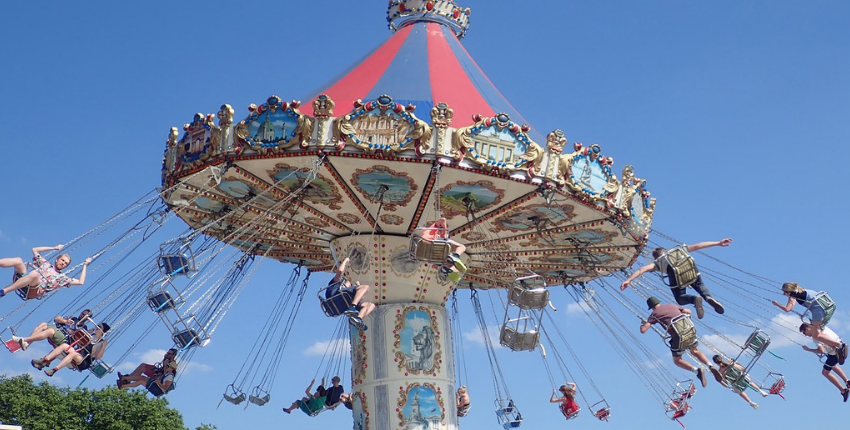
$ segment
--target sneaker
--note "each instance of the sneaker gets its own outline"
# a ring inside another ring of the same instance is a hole
[[[697,371],[697,377],[700,381],[702,385],[702,387],[707,387],[707,381],[704,370],[700,367]]]
[[[710,305],[711,305],[717,314],[724,314],[725,310],[721,303],[712,297],[710,296],[705,298],[705,301]]]
[[[26,351],[30,343],[22,339],[19,339],[18,343],[23,351]]]
[[[357,317],[359,314],[359,312],[356,305],[352,306],[346,310],[344,312],[345,315],[351,317]]]
[[[755,410],[757,410],[759,406],[758,404],[754,402],[750,402],[750,406]]]
[[[452,271],[447,275],[447,279],[453,283],[457,283],[461,278],[461,274],[457,272]]]
[[[694,307],[695,307],[698,319],[702,319],[704,316],[704,312],[703,301],[702,297],[697,296],[695,299],[694,303]]]
[[[850,389],[846,388],[842,391],[842,393],[843,401],[846,402],[848,401],[848,397],[850,397]]]
[[[355,326],[359,328],[363,323],[362,319],[357,316],[351,316],[353,317],[349,317],[350,323]]]
[[[43,359],[32,359],[31,363],[33,367],[39,370],[41,370],[49,364],[50,363]]]
[[[44,372],[47,376],[51,377],[55,374],[56,370],[54,369],[46,369],[48,370],[44,370]]]
[[[448,261],[452,264],[461,272],[465,272],[467,271],[467,267],[463,262],[460,257],[456,254],[452,254],[448,259]]]
[[[838,358],[839,365],[844,365],[845,362],[848,354],[848,346],[846,343],[842,343],[841,345],[836,351]]]
[[[724,384],[725,380],[719,369],[712,366],[713,367],[709,367],[710,372],[711,372],[715,379],[718,383]]]

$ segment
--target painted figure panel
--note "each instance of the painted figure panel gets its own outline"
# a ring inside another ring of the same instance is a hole
[[[337,187],[320,175],[310,180],[310,173],[308,169],[294,167],[286,164],[277,164],[273,170],[268,172],[271,178],[278,187],[292,193],[298,193],[307,201],[317,204],[324,204],[335,210],[342,208],[338,203],[343,199]],[[305,186],[306,181],[311,181]]]
[[[484,157],[496,162],[512,164],[516,163],[516,157],[526,152],[526,144],[516,139],[508,128],[500,128],[494,125],[472,134],[472,138],[475,150],[480,156]]]
[[[361,115],[352,121],[356,133],[362,142],[375,145],[391,145],[400,143],[413,130],[413,125],[399,115],[392,111],[374,110],[365,115]]]
[[[424,373],[430,373],[438,371],[440,366],[439,362],[441,355],[437,321],[429,312],[426,307],[409,307],[398,313],[396,321],[394,351],[398,364],[399,371],[404,371],[415,374]]]
[[[467,183],[459,180],[458,182],[447,186],[440,190],[440,199],[444,216],[448,218],[461,215],[467,215],[467,206],[477,212],[490,208],[501,203],[504,196],[504,190],[498,189],[491,181],[480,181]]]
[[[420,268],[420,263],[410,259],[409,247],[401,247],[393,250],[391,257],[391,264],[393,271],[400,275],[405,276],[416,272]]]
[[[268,110],[258,115],[249,122],[247,124],[248,137],[245,139],[253,144],[265,147],[273,147],[287,143],[295,136],[295,131],[298,125],[297,120],[282,109],[277,109],[274,111]]]
[[[406,172],[397,172],[385,166],[377,165],[364,170],[358,169],[352,176],[352,185],[360,192],[368,197],[371,202],[383,202],[383,208],[390,211],[395,211],[397,206],[406,206],[411,200],[418,187]]]
[[[369,418],[367,408],[368,408],[365,394],[359,391],[353,395],[352,404],[352,413],[354,420],[353,430],[369,430]]]
[[[495,223],[499,231],[510,231],[515,233],[522,231],[534,231],[538,229],[543,229],[555,227],[574,218],[577,215],[574,213],[575,207],[571,205],[566,205],[559,207],[548,207],[545,205],[532,205],[507,214],[496,219]]]
[[[433,385],[426,383],[421,385],[416,383],[407,387],[406,389],[402,388],[398,402],[398,416],[400,420],[400,428],[406,430],[426,430],[439,429],[443,423],[445,416],[445,410],[440,392],[435,389]]]

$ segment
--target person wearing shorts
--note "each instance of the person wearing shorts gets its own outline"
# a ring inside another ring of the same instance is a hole
[[[811,348],[804,345],[801,347],[807,351],[818,354],[826,354],[827,356],[822,369],[822,375],[828,379],[841,393],[844,402],[847,402],[850,395],[850,381],[839,364],[839,359],[836,349],[827,345],[817,339],[817,348]],[[821,336],[829,339],[835,342],[842,343],[841,338],[828,327],[825,327],[819,330]],[[816,328],[809,324],[803,323],[798,330],[803,334],[814,339]]]
[[[659,299],[655,297],[649,297],[647,300],[648,309],[653,310],[646,321],[643,321],[640,327],[640,333],[645,333],[651,328],[652,324],[661,324],[671,336],[670,343],[670,348],[673,358],[673,362],[677,367],[694,372],[699,380],[703,387],[707,387],[707,382],[705,372],[701,366],[695,366],[683,358],[684,353],[688,351],[711,370],[716,371],[709,361],[707,356],[698,349],[698,342],[694,342],[691,346],[686,349],[680,348],[680,340],[671,326],[673,319],[683,314],[691,314],[690,310],[684,308],[673,304],[661,304]]]

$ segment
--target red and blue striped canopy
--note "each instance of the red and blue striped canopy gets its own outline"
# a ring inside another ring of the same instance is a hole
[[[309,102],[302,104],[302,112],[312,116],[312,101],[320,94],[327,94],[337,103],[337,116],[351,108],[350,102],[359,99],[366,101],[375,99],[384,94],[391,96],[395,102],[405,105],[409,103],[415,105],[417,117],[430,123],[430,109],[439,102],[447,103],[454,111],[453,127],[463,127],[473,123],[472,115],[493,116],[498,113],[507,113],[513,122],[519,124],[528,124],[491,82],[465,49],[449,27],[435,22],[416,22],[400,29],[388,40],[347,71],[341,77],[310,96]],[[542,137],[533,129],[528,133],[532,139],[542,143]]]

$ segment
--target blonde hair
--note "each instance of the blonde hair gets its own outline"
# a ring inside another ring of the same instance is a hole
[[[70,264],[72,260],[70,255],[67,253],[63,253],[58,256],[57,255],[57,260],[60,258],[64,257],[67,258],[68,262],[68,264]]]
[[[804,290],[795,282],[787,282],[782,285],[781,289],[783,292],[792,293],[798,293]]]

